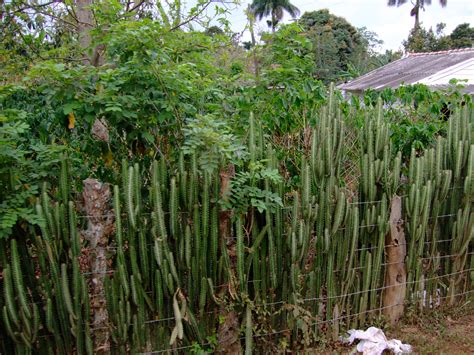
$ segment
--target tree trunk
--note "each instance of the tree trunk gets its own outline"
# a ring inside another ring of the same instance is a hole
[[[89,265],[92,275],[90,286],[91,309],[93,316],[93,328],[97,328],[94,333],[94,349],[96,354],[103,354],[110,353],[110,335],[108,331],[108,315],[106,304],[104,285],[104,281],[107,271],[107,265],[106,250],[108,246],[108,241],[109,235],[114,231],[113,215],[109,208],[110,196],[111,194],[109,185],[102,183],[95,179],[87,179],[83,181],[84,188],[83,194],[85,209],[88,220],[88,228],[83,234],[90,244],[91,253],[90,251]]]
[[[403,227],[402,212],[402,199],[398,196],[394,196],[391,203],[390,222],[390,230],[386,237],[385,244],[386,262],[387,264],[385,272],[385,288],[383,292],[383,313],[390,321],[393,326],[403,314],[406,289],[406,267],[404,262],[406,255],[406,241]]]
[[[415,28],[416,32],[418,30],[420,25],[419,22],[419,7],[416,11],[415,16]]]
[[[229,278],[229,283],[227,288],[223,288],[219,295],[223,302],[220,308],[219,313],[224,321],[219,324],[218,333],[218,347],[216,352],[219,354],[235,354],[237,355],[241,353],[240,335],[240,324],[238,315],[234,310],[227,307],[226,296],[232,298],[235,293],[236,265],[236,246],[235,241],[232,237],[231,232],[231,222],[232,210],[221,210],[219,213],[219,226],[220,244],[221,248],[227,248],[221,252],[227,252],[230,261]],[[230,189],[230,183],[231,179],[235,174],[235,167],[230,163],[226,168],[221,170],[220,175],[220,198],[224,200],[228,200],[228,193]]]
[[[415,6],[414,7],[411,11],[411,16],[414,16],[415,18],[414,31],[417,32],[419,28],[420,24],[419,17],[420,8],[422,7],[422,4],[420,0],[416,0]]]
[[[254,66],[255,74],[257,81],[259,80],[259,64],[257,59],[256,50],[256,42],[254,30],[255,18],[251,10],[250,5],[249,6],[246,12],[249,22],[249,29],[251,37],[252,49],[253,62]]]
[[[273,9],[272,14],[272,32],[274,35],[276,27],[277,23],[275,11]]]
[[[91,7],[93,0],[75,0],[76,9],[75,9],[77,17],[78,25],[78,34],[79,44],[83,52],[83,63],[86,65],[92,63],[92,57],[89,53],[92,41],[90,31],[93,27],[93,15]]]

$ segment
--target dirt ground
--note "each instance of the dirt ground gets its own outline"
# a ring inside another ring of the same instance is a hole
[[[406,316],[400,323],[396,328],[382,327],[388,339],[398,339],[411,345],[415,354],[474,354],[474,299],[466,302],[460,307],[453,309],[438,309],[421,313],[415,310],[406,310]],[[304,354],[355,354],[354,350],[357,343],[350,345],[339,342],[327,344],[317,349],[312,349]]]
[[[469,303],[453,312],[449,310],[439,311],[434,311],[429,314],[425,314],[413,316],[412,324],[402,326],[386,332],[388,338],[396,338],[413,346],[414,352],[418,354],[474,354],[474,304]]]

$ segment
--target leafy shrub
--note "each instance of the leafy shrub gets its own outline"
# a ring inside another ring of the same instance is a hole
[[[11,235],[15,227],[26,228],[30,225],[38,224],[40,220],[32,208],[39,193],[41,184],[47,180],[51,182],[55,181],[58,174],[62,156],[68,147],[57,145],[47,145],[31,139],[32,128],[24,121],[26,114],[21,111],[7,110],[0,113],[0,190],[2,191],[0,199],[0,238],[5,238]]]

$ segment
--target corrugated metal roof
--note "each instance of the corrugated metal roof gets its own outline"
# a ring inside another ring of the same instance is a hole
[[[416,82],[431,86],[442,85],[448,85],[450,80],[454,78],[467,80],[467,83],[474,83],[474,54],[473,57],[458,64],[451,66],[432,75],[418,81]]]
[[[377,89],[382,89],[388,87],[395,88],[403,84],[425,83],[430,86],[443,86],[448,84],[450,79],[467,79],[467,86],[474,85],[474,48],[436,52],[422,53],[410,53],[405,57],[377,69],[347,83],[339,85],[337,88],[348,91],[363,91],[370,88]]]

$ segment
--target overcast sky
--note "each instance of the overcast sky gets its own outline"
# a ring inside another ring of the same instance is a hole
[[[356,1],[342,0],[292,0],[290,1],[300,9],[302,14],[307,11],[313,11],[326,8],[332,13],[345,18],[356,27],[366,27],[370,30],[376,32],[384,42],[382,49],[398,49],[402,47],[401,42],[408,37],[409,31],[414,26],[414,18],[410,16],[411,5],[410,1],[399,7],[387,7],[387,0],[360,0]],[[445,34],[449,34],[458,24],[467,22],[474,26],[474,0],[448,0],[448,4],[445,8],[441,7],[438,0],[432,0],[432,5],[426,7],[425,11],[420,13],[420,20],[423,26],[435,30],[436,24],[442,22],[446,24]],[[243,31],[247,22],[244,10],[251,1],[243,0],[242,4],[232,11],[229,19],[235,32]],[[258,24],[259,30],[267,30],[265,19]],[[242,41],[246,41],[250,37],[248,33],[244,33]],[[289,22],[292,18],[286,14],[283,22]]]

